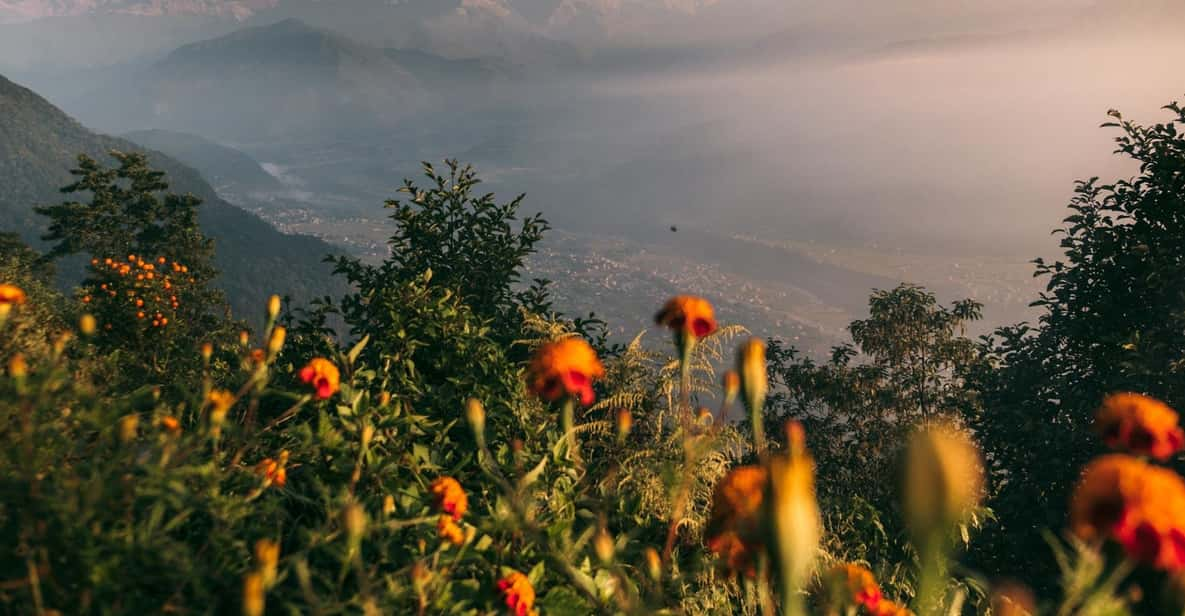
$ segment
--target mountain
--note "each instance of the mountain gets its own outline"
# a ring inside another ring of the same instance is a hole
[[[195,168],[223,196],[230,194],[247,196],[257,193],[274,193],[285,189],[280,181],[270,174],[253,158],[241,151],[192,134],[155,129],[125,133],[122,137],[147,149],[155,150]]]
[[[260,219],[220,199],[210,185],[192,169],[159,152],[146,150],[126,140],[95,134],[33,92],[0,76],[0,229],[19,232],[30,244],[38,245],[46,222],[32,211],[35,205],[54,203],[63,199],[58,189],[72,181],[68,171],[75,166],[76,156],[83,153],[108,162],[107,151],[146,151],[154,167],[166,172],[173,191],[193,194],[205,201],[198,212],[202,230],[216,242],[216,263],[222,273],[217,283],[226,291],[237,315],[257,315],[270,293],[288,294],[301,301],[342,290],[343,285],[330,277],[330,268],[320,261],[323,255],[340,251],[315,238],[282,234]]]
[[[114,132],[153,128],[195,133],[225,142],[334,140],[390,129],[423,112],[440,112],[446,103],[483,99],[497,71],[478,61],[454,61],[414,52],[398,52],[367,45],[292,18],[272,24],[245,28],[217,38],[182,46],[156,63],[116,79],[66,105],[87,123]]]

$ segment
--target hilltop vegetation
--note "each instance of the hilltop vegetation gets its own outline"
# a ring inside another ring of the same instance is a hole
[[[91,259],[78,289],[64,296],[44,283],[50,262],[9,235],[0,244],[0,426],[0,485],[5,503],[0,522],[0,600],[10,613],[196,613],[698,614],[1178,614],[1185,605],[1185,482],[1177,472],[1185,438],[1178,416],[1185,248],[1185,109],[1170,104],[1168,123],[1142,127],[1115,114],[1119,151],[1142,164],[1139,177],[1114,183],[1080,182],[1062,233],[1063,259],[1035,266],[1048,283],[1037,320],[976,341],[965,335],[981,308],[973,299],[946,302],[911,284],[872,293],[868,318],[850,323],[850,340],[821,362],[776,341],[744,340],[743,326],[718,323],[710,302],[682,294],[653,309],[673,344],[607,344],[604,323],[555,314],[546,281],[523,281],[524,264],[548,229],[547,221],[521,213],[522,200],[483,195],[474,170],[454,162],[407,182],[390,202],[393,252],[379,265],[339,257],[333,268],[353,289],[299,306],[259,299],[266,326],[252,335],[226,316],[215,284],[222,243],[208,241],[196,197],[169,193],[143,154],[119,154],[116,170],[83,157],[65,203],[43,209],[54,241],[48,258],[84,251]],[[52,176],[46,151],[94,142],[61,115],[54,133],[77,138],[40,141],[1,160]],[[278,282],[246,280],[260,299]],[[736,348],[735,370],[716,373]]]

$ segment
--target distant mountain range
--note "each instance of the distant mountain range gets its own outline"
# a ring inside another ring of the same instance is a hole
[[[338,138],[392,128],[418,113],[463,105],[467,101],[488,99],[495,79],[507,77],[513,72],[481,60],[451,60],[423,52],[383,49],[355,41],[325,29],[312,27],[293,18],[265,26],[250,27],[210,40],[184,45],[146,68],[132,67],[106,80],[93,90],[75,93],[75,99],[62,102],[89,124],[113,132],[154,128],[193,133],[228,142]]]
[[[111,14],[120,14],[154,16],[181,15],[200,15],[244,19],[263,9],[273,8],[280,0],[0,0],[0,20],[13,21],[52,17]]]
[[[282,234],[257,217],[220,199],[211,186],[194,170],[161,153],[148,151],[153,166],[166,172],[173,192],[192,193],[203,200],[198,219],[204,232],[216,241],[216,262],[222,273],[217,282],[227,293],[237,315],[250,317],[258,313],[270,293],[289,294],[301,301],[340,291],[345,285],[330,276],[329,266],[320,261],[325,254],[341,252],[316,238]],[[72,181],[68,170],[76,166],[76,155],[84,153],[109,164],[108,151],[147,151],[129,141],[93,133],[33,92],[0,76],[0,230],[18,232],[29,242],[37,246],[46,222],[32,211],[35,206],[62,201],[59,189]]]

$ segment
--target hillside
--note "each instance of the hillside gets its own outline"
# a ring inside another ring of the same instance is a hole
[[[255,160],[243,152],[192,134],[157,129],[130,132],[121,136],[145,148],[157,151],[193,167],[222,195],[248,195],[261,192],[273,192],[283,190],[283,185]]]
[[[320,262],[323,255],[336,250],[318,239],[282,234],[260,219],[223,201],[197,172],[158,152],[148,151],[153,165],[167,172],[173,191],[192,193],[205,201],[198,216],[204,232],[216,241],[217,264],[222,272],[219,283],[233,301],[232,307],[239,315],[255,315],[269,293],[289,294],[303,300],[339,289],[341,285],[330,281],[328,266]],[[61,201],[58,189],[70,182],[69,169],[73,167],[76,156],[81,152],[105,161],[110,150],[143,151],[139,146],[122,139],[95,134],[29,90],[0,76],[0,229],[19,232],[28,242],[36,244],[45,224],[33,211],[33,206]]]

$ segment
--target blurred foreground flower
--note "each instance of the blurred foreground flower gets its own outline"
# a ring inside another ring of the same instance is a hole
[[[523,573],[513,571],[497,582],[497,588],[503,596],[505,604],[513,616],[532,616],[536,614],[534,607],[535,597],[535,591],[529,579]]]
[[[882,592],[871,571],[864,567],[853,563],[846,563],[832,568],[828,576],[843,594],[844,604],[853,604],[861,606],[870,612],[878,606],[883,599]]]
[[[705,533],[707,547],[721,557],[730,570],[752,576],[757,553],[762,549],[761,524],[763,503],[768,474],[765,468],[760,466],[744,466],[733,469],[719,481],[714,489],[711,514]]]
[[[340,389],[340,373],[338,367],[328,360],[320,357],[311,360],[299,373],[299,377],[302,382],[312,386],[318,398],[323,400],[331,397]]]
[[[528,369],[528,385],[531,392],[548,401],[554,401],[567,396],[587,406],[594,401],[592,382],[605,376],[604,369],[594,350],[582,337],[568,337],[553,342],[545,343],[536,351]]]
[[[1178,413],[1161,401],[1135,393],[1117,393],[1106,397],[1096,415],[1095,427],[1108,447],[1124,449],[1133,453],[1152,457],[1164,461],[1180,451],[1185,444],[1185,433],[1180,426]]]
[[[771,554],[781,578],[781,600],[789,606],[787,613],[802,613],[801,593],[812,573],[817,556],[822,532],[822,522],[814,487],[815,464],[806,449],[804,432],[800,422],[787,422],[787,452],[769,460],[769,497],[766,503],[768,534],[772,541]]]
[[[680,295],[670,299],[655,316],[656,324],[670,329],[673,333],[682,358],[686,362],[688,355],[698,340],[716,332],[717,326],[713,308],[707,300],[696,296]]]
[[[963,522],[979,503],[983,488],[983,469],[978,448],[964,430],[948,423],[937,423],[916,431],[911,438],[907,454],[905,474],[905,507],[907,520],[916,536],[927,542],[933,533],[943,533],[953,525]]]
[[[1185,571],[1185,480],[1171,470],[1148,464],[1137,458],[1120,454],[1111,454],[1092,461],[1085,469],[1073,495],[1070,516],[1071,531],[1086,542],[1110,538],[1120,544],[1131,559],[1170,572]]]
[[[288,450],[282,450],[279,455],[279,459],[266,458],[259,463],[256,467],[256,473],[262,477],[268,485],[274,485],[281,488],[286,485],[287,477],[286,466],[289,456]]]
[[[450,515],[442,515],[438,517],[437,528],[438,535],[442,540],[455,546],[459,546],[463,544],[465,539],[465,535],[464,531]]]
[[[21,288],[11,284],[0,284],[0,324],[8,316],[14,306],[21,305],[26,302],[26,294]]]

